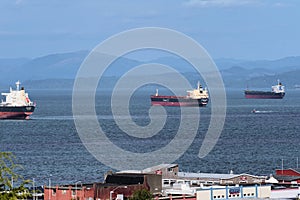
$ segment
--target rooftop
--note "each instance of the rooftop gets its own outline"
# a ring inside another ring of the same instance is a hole
[[[241,176],[249,176],[259,178],[267,178],[264,176],[256,176],[248,174],[222,174],[206,173],[195,173],[183,172],[179,172],[178,175],[179,177],[188,178],[204,178],[221,179],[229,179]]]
[[[148,173],[155,172],[155,171],[167,168],[171,168],[178,167],[178,164],[161,164],[159,165],[147,168],[141,171],[145,172],[143,173]]]

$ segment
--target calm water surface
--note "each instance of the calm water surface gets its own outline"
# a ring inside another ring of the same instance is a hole
[[[198,134],[193,143],[186,153],[176,161],[182,171],[198,172],[227,173],[232,170],[236,173],[248,173],[262,175],[273,174],[275,169],[280,168],[282,159],[285,167],[296,167],[296,161],[300,154],[299,148],[300,140],[299,134],[300,128],[300,90],[289,90],[283,100],[268,100],[244,99],[242,90],[232,90],[227,92],[227,114],[224,129],[217,144],[207,157],[200,160],[197,156],[208,126],[210,118],[210,105],[206,108],[201,109],[201,119]],[[12,151],[16,156],[17,162],[25,168],[19,172],[27,178],[35,178],[38,184],[47,184],[50,176],[53,184],[64,183],[74,183],[79,180],[83,182],[102,181],[104,173],[111,169],[95,159],[83,146],[76,131],[72,115],[72,91],[48,91],[32,90],[29,96],[37,102],[37,108],[31,119],[26,121],[4,120],[0,121],[0,151]],[[101,127],[107,132],[107,136],[116,144],[129,151],[138,152],[152,151],[168,144],[174,137],[180,121],[180,108],[167,108],[168,115],[167,123],[158,135],[144,140],[134,139],[123,133],[116,125],[110,111],[109,95],[100,93],[96,99],[97,104],[96,109]],[[140,125],[147,125],[150,121],[148,113],[150,103],[149,93],[141,92],[132,97],[131,114],[136,123]],[[254,109],[262,112],[254,114],[250,112]]]

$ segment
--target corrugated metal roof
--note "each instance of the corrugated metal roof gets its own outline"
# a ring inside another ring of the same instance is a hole
[[[125,170],[117,172],[115,173],[120,174],[145,174],[155,172],[155,171],[167,168],[171,168],[176,167],[179,165],[177,164],[161,164],[159,165],[147,168],[143,170]]]
[[[241,176],[249,176],[257,178],[268,178],[265,176],[258,176],[247,174],[222,174],[204,173],[193,173],[183,172],[179,172],[178,175],[179,177],[190,178],[205,178],[220,179],[230,179]]]
[[[300,180],[300,176],[292,176],[278,175],[274,175],[274,177],[278,180],[283,181],[281,180],[287,181],[291,181]]]
[[[115,173],[117,174],[140,174],[144,173],[140,170],[125,170],[121,171]]]
[[[154,172],[158,170],[160,170],[166,168],[171,168],[176,167],[179,165],[177,164],[161,164],[159,165],[147,168],[143,170],[142,169],[143,173],[147,173]]]
[[[287,169],[276,169],[277,171],[284,170],[292,170],[300,174],[300,168],[289,168]]]
[[[234,174],[221,174],[205,173],[195,173],[183,172],[179,172],[178,175],[179,177],[190,178],[204,178],[221,179],[229,179],[234,177],[238,175]]]

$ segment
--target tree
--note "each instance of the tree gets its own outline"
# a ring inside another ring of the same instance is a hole
[[[131,198],[129,199],[132,200],[152,200],[152,196],[153,196],[150,191],[149,191],[146,189],[142,189],[138,190],[134,191],[134,192]]]
[[[22,167],[14,162],[15,156],[10,152],[0,152],[0,199],[3,200],[10,200],[25,199],[30,195],[27,191],[25,187],[25,184],[27,184],[31,181],[25,180],[24,180],[22,176],[15,173],[15,169],[19,168],[23,168]],[[17,187],[13,187],[12,179],[16,182],[19,180],[21,181],[19,186]]]

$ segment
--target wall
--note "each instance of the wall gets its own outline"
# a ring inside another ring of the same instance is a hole
[[[230,183],[231,184],[235,185],[236,184],[257,184],[261,183],[265,181],[265,178],[260,178],[253,176],[247,175],[243,175],[244,174],[228,179],[222,179],[220,182],[220,184],[226,185]]]
[[[86,188],[88,187],[76,187],[77,189],[76,191],[75,188],[71,186],[67,187],[61,187],[55,186],[57,187],[51,187],[50,191],[48,187],[45,187],[44,192],[44,200],[67,200],[76,199],[77,196],[77,200],[85,200],[89,198],[94,198],[94,188],[92,187]],[[49,195],[49,190],[50,192],[50,198]]]
[[[252,198],[256,197],[261,198],[269,198],[271,193],[271,186],[241,186],[239,187],[235,187],[213,188],[201,189],[197,190],[196,194],[197,200],[214,200],[244,198]]]
[[[96,199],[107,200],[109,200],[110,192],[114,190],[113,194],[112,192],[112,197],[115,198],[116,198],[117,194],[123,194],[125,198],[126,197],[130,197],[133,193],[134,191],[142,189],[148,189],[148,187],[147,186],[143,184],[133,185],[129,185],[125,188],[122,186],[114,185],[116,186],[108,186],[104,184],[96,184],[95,189],[95,195]]]
[[[178,165],[172,167],[166,168],[161,169],[163,178],[177,178],[178,176],[179,169]]]

